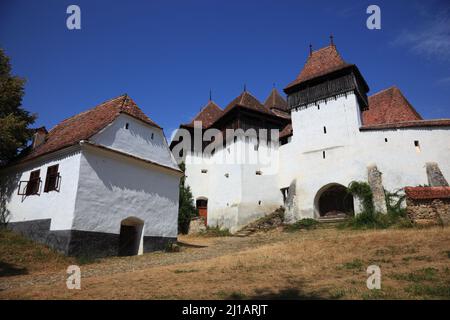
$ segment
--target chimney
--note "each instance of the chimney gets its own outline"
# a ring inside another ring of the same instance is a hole
[[[45,127],[44,126],[36,129],[34,134],[33,137],[32,149],[34,149],[40,145],[45,142],[45,139],[48,132],[47,131]]]

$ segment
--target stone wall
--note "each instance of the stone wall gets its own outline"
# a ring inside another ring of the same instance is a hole
[[[450,225],[450,198],[436,199],[415,199],[407,198],[406,202],[407,204],[407,213],[409,218],[414,222],[418,224],[437,224]]]

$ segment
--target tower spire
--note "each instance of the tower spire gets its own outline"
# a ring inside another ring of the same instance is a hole
[[[332,34],[330,34],[330,45],[333,46],[334,46],[334,38]]]
[[[311,57],[312,54],[312,50],[313,52],[312,48],[312,44],[310,42],[309,47],[309,54]]]
[[[210,88],[209,93],[209,101],[212,101],[212,91]]]

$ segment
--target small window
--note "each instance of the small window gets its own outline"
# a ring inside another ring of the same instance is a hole
[[[320,110],[320,105],[321,104],[317,105],[317,109]]]
[[[59,165],[57,164],[58,165],[49,166],[47,169],[46,179],[44,188],[44,192],[57,191],[59,191],[59,184],[60,176],[58,171]]]
[[[257,175],[262,175],[262,171],[258,170],[254,173]]]
[[[258,205],[262,205],[260,204],[262,203],[260,199],[258,202]]]
[[[237,142],[238,138],[236,135],[234,138],[234,142]]]
[[[32,195],[39,194],[40,182],[40,170],[35,170],[30,173],[30,177],[28,182],[26,186],[26,191],[25,195]]]
[[[129,128],[129,123],[126,123],[125,125],[125,129],[128,130]]]
[[[202,169],[201,172],[202,173],[206,174],[208,171],[207,169]]]
[[[417,152],[420,152],[421,151],[419,141],[417,140],[414,141],[414,145],[415,147]]]
[[[223,175],[227,178],[229,178],[229,173],[225,173],[225,175]]]
[[[328,133],[327,132],[326,126],[323,127],[324,134]]]
[[[153,141],[154,137],[154,133],[151,133],[151,138]]]
[[[325,151],[323,151],[323,159],[327,158],[326,157]]]
[[[383,139],[386,141],[384,142],[388,142],[388,139],[387,138]]]

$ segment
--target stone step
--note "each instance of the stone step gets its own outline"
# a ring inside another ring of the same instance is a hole
[[[331,223],[342,222],[346,220],[348,218],[346,217],[331,217],[329,218],[320,218],[317,220],[321,223]]]

